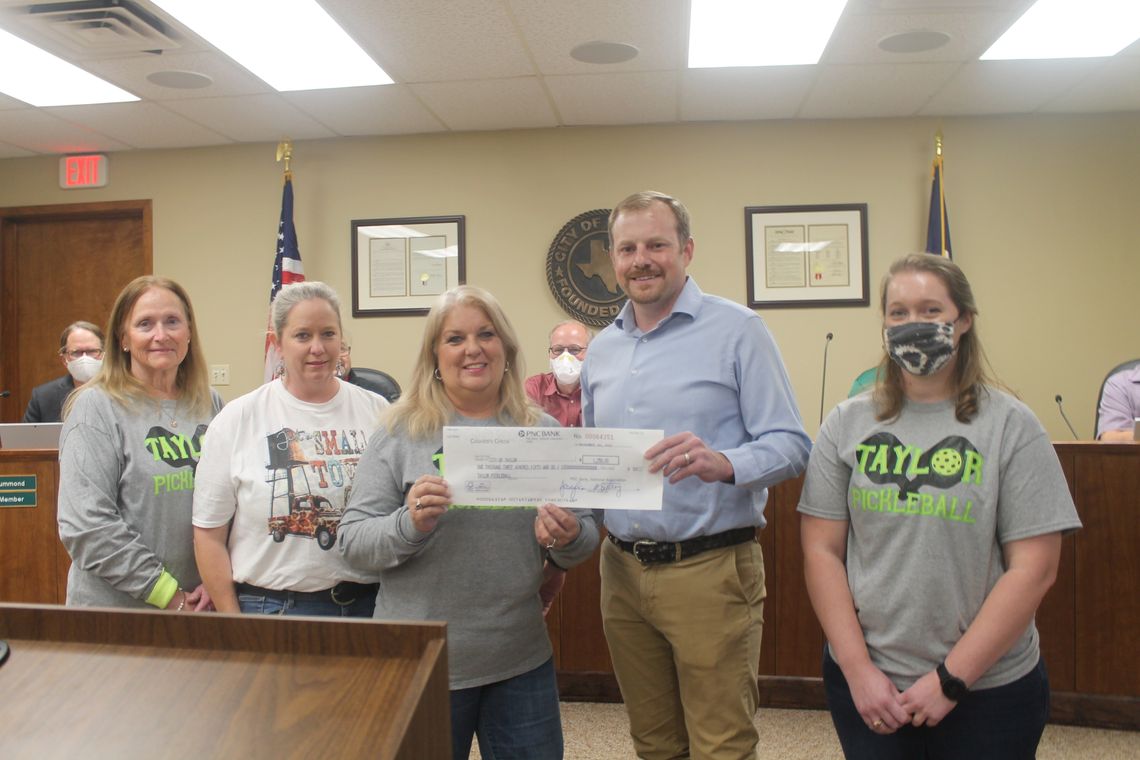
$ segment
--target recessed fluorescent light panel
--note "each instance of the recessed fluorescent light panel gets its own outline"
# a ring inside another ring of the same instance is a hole
[[[75,66],[0,29],[0,92],[36,107],[60,106],[135,101],[139,98]]]
[[[1038,0],[980,58],[983,60],[1044,59],[1102,57],[1115,55],[1140,37],[1140,4],[1134,0]]]
[[[308,90],[389,84],[394,82],[314,0],[153,0],[154,3],[278,91]]]
[[[815,64],[819,61],[847,0],[691,0],[689,68],[742,67]]]

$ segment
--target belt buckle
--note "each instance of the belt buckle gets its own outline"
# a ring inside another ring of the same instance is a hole
[[[633,543],[632,553],[641,564],[646,565],[651,564],[654,560],[648,556],[643,557],[639,550],[650,552],[659,545],[659,542],[651,540],[640,540]]]
[[[338,598],[337,591],[347,584],[344,582],[340,582],[330,589],[330,597],[333,602],[339,606],[344,607],[350,606],[356,601],[355,597],[345,600]]]

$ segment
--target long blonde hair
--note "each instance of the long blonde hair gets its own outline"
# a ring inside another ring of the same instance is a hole
[[[64,408],[64,417],[69,412],[78,394],[95,387],[101,388],[114,400],[124,406],[131,406],[150,399],[148,388],[131,373],[132,358],[129,350],[124,350],[129,317],[136,303],[147,290],[158,288],[168,290],[179,299],[185,312],[190,332],[190,341],[187,354],[178,368],[176,376],[176,387],[180,392],[180,397],[198,415],[208,415],[213,407],[207,368],[196,327],[196,320],[188,294],[182,286],[169,278],[153,275],[140,276],[127,284],[117,297],[106,326],[107,342],[102,367],[95,377],[69,396]]]
[[[517,335],[495,297],[484,289],[469,285],[461,285],[444,293],[428,313],[421,344],[409,387],[384,417],[384,424],[390,430],[401,428],[414,438],[428,438],[438,433],[456,410],[434,374],[437,368],[436,350],[446,317],[458,306],[477,307],[489,318],[504,347],[506,370],[499,389],[499,402],[495,417],[503,425],[531,426],[537,423],[541,411],[529,401],[524,388],[524,370]]]
[[[922,272],[934,275],[944,284],[952,301],[958,310],[959,317],[969,315],[972,325],[968,331],[960,335],[952,377],[953,394],[956,400],[955,415],[960,422],[969,423],[978,412],[979,398],[987,386],[997,386],[984,351],[978,330],[978,310],[972,289],[964,273],[952,260],[938,255],[923,253],[911,253],[893,262],[882,281],[880,291],[880,307],[885,320],[887,301],[887,289],[895,275],[905,272]],[[905,399],[902,370],[885,352],[880,364],[873,398],[876,406],[876,416],[880,421],[893,420],[901,413]]]

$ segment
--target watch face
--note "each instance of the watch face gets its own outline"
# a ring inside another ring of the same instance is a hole
[[[954,701],[959,701],[967,695],[968,691],[963,682],[956,678],[951,678],[942,682],[942,689],[946,697]]]
[[[944,664],[940,664],[937,669],[943,694],[949,699],[955,701],[959,701],[968,694],[968,690],[964,682],[960,679],[950,674]]]

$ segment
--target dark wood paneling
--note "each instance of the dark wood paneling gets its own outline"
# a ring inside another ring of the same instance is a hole
[[[563,669],[570,671],[612,671],[612,664],[602,629],[600,610],[600,545],[592,556],[569,571],[563,593],[560,623],[561,639],[559,647]],[[603,541],[607,540],[602,528]]]
[[[823,643],[823,633],[812,608],[804,579],[803,556],[800,539],[800,519],[796,510],[803,481],[802,477],[779,484],[771,490],[768,508],[769,524],[763,531],[774,538],[775,575],[769,579],[769,589],[775,589],[776,604],[772,608],[766,634],[771,631],[776,653],[773,664],[769,667],[762,661],[760,673],[764,675],[783,677],[821,676],[821,655]]]
[[[62,604],[66,594],[66,575],[70,560],[59,539],[56,515],[58,480],[58,453],[54,450],[18,450],[0,449],[0,476],[36,475],[37,481],[37,505],[33,507],[0,507],[0,601],[29,603]]]
[[[1076,554],[1076,691],[1083,694],[1121,695],[1140,696],[1140,652],[1135,645],[1140,628],[1140,452],[1135,444],[1091,444],[1077,450],[1075,461],[1075,487],[1084,527],[1077,535]]]
[[[1049,676],[1051,688],[1058,692],[1071,692],[1076,690],[1075,667],[1076,625],[1076,533],[1063,537],[1061,557],[1056,581],[1043,600],[1037,612],[1036,621],[1041,637],[1041,651]],[[1058,456],[1072,495],[1080,513],[1082,508],[1081,501],[1075,492],[1075,451],[1070,448],[1063,449],[1057,446]],[[1086,524],[1089,517],[1081,515]]]

